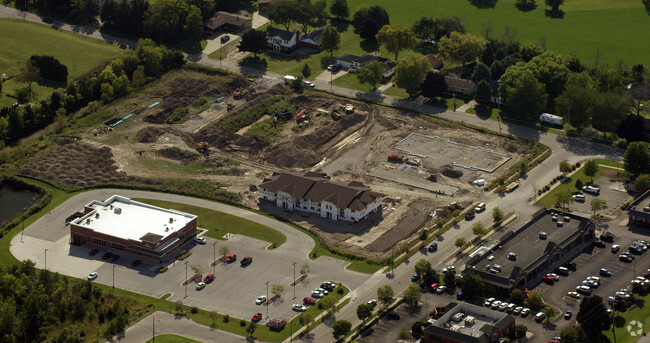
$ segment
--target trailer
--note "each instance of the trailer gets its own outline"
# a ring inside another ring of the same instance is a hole
[[[283,78],[285,84],[288,84],[297,79],[296,78],[296,77],[289,75],[285,75]]]
[[[542,113],[539,118],[540,122],[543,124],[559,126],[563,126],[563,117],[547,113]]]
[[[287,322],[285,318],[281,318],[283,319],[270,319],[266,326],[268,326],[273,330],[281,330],[285,327]]]
[[[515,181],[506,187],[505,192],[508,193],[512,192],[513,191],[520,186],[520,182],[519,181]]]

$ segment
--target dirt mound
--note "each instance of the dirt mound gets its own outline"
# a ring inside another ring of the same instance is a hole
[[[198,153],[171,147],[158,150],[156,153],[161,156],[167,158],[184,162],[188,162],[194,160],[200,156]]]
[[[115,165],[111,149],[107,147],[97,148],[91,145],[77,141],[54,149],[40,159],[31,162],[21,168],[20,172],[25,175],[57,181],[69,185],[80,187],[85,187],[103,183],[135,182],[152,184],[150,180],[129,176],[123,172],[117,171],[118,167]]]
[[[160,135],[161,135],[165,132],[159,128],[153,127],[148,127],[141,129],[136,135],[137,141],[141,143],[153,143],[157,141]]]
[[[335,122],[312,133],[296,138],[294,146],[298,146],[302,148],[312,149],[316,150],[328,142],[333,139],[348,127],[352,126],[361,122],[365,119],[364,115],[357,113],[345,116],[340,120]]]
[[[306,168],[314,165],[322,159],[317,153],[310,149],[304,149],[293,147],[295,148],[276,149],[266,156],[266,159],[281,167],[292,168]]]
[[[459,170],[453,168],[452,166],[448,165],[444,165],[440,168],[439,172],[444,175],[448,177],[455,178],[459,178],[463,176],[463,172]]]
[[[239,76],[236,76],[229,84],[228,82],[228,86],[234,89],[241,87],[247,87],[250,83],[250,82],[247,78]]]

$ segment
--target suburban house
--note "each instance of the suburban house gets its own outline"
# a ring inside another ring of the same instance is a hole
[[[260,0],[258,4],[258,8],[260,12],[264,12],[265,9],[271,6],[281,2],[285,0]]]
[[[267,43],[268,49],[278,52],[287,53],[291,53],[297,49],[302,47],[315,50],[321,49],[321,36],[326,27],[323,27],[308,33],[301,33],[298,29],[294,32],[287,31],[275,28],[270,29],[267,35]]]
[[[337,59],[337,64],[341,65],[343,68],[352,69],[360,69],[364,67],[369,63],[373,61],[378,61],[382,63],[384,67],[385,71],[383,75],[384,78],[387,79],[393,76],[394,72],[394,64],[389,60],[385,58],[373,55],[368,54],[364,54],[360,56],[355,55],[346,53],[341,56]]]
[[[360,182],[351,182],[347,184],[332,182],[327,174],[308,172],[303,174],[291,173],[275,173],[269,178],[264,180],[259,186],[260,200],[272,202],[278,207],[292,211],[296,210],[304,212],[318,214],[324,218],[352,222],[358,222],[381,209],[383,195],[373,191]]]
[[[473,81],[460,78],[451,76],[445,76],[446,84],[447,82],[448,91],[451,92],[460,94],[465,95],[469,95],[473,93],[475,87],[475,83]]]
[[[443,60],[439,57],[433,54],[429,54],[422,57],[425,60],[431,65],[432,69],[437,72],[443,65]]]
[[[630,205],[626,210],[627,210],[629,221],[629,225],[631,225],[643,228],[650,228],[650,190],[648,190],[633,202]]]
[[[252,28],[252,18],[247,17],[245,13],[236,14],[222,11],[219,11],[211,18],[204,20],[204,31],[210,34],[213,34],[219,31],[237,33]]]

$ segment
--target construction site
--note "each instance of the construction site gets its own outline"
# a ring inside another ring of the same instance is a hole
[[[400,242],[411,238],[424,228],[433,227],[437,221],[447,218],[458,208],[449,208],[449,202],[455,202],[462,208],[496,195],[472,184],[475,179],[484,179],[488,184],[531,153],[531,148],[500,136],[449,124],[411,112],[367,103],[312,90],[294,92],[278,79],[210,75],[184,70],[171,73],[136,95],[98,111],[92,124],[72,131],[73,137],[22,168],[23,174],[81,187],[95,184],[104,177],[114,182],[129,181],[153,183],[162,178],[199,178],[217,181],[228,190],[239,194],[244,205],[290,219],[318,234],[326,244],[372,258],[383,258]],[[275,171],[314,171],[326,173],[336,182],[358,181],[384,195],[384,210],[359,223],[342,223],[299,212],[288,212],[272,206],[260,208],[257,186]],[[74,162],[72,169],[63,161]]]

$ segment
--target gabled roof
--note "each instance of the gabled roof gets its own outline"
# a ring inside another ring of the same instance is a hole
[[[225,24],[228,24],[236,26],[242,26],[248,22],[252,22],[252,18],[237,14],[221,11],[215,13],[214,17],[207,19],[203,25],[213,30],[220,27]]]
[[[435,68],[441,64],[442,63],[442,59],[437,56],[433,54],[429,54],[422,57],[424,59],[434,68]]]
[[[449,76],[445,76],[445,79],[449,88],[463,89],[466,90],[471,91],[475,88],[475,83],[470,80],[467,80],[459,78]]]
[[[379,197],[384,195],[372,191],[360,182],[350,182],[347,185],[330,181],[324,174],[309,172],[302,175],[291,173],[274,174],[270,179],[265,179],[260,187],[273,193],[282,192],[288,193],[293,199],[307,199],[319,203],[325,201],[330,202],[340,209],[344,209],[348,208],[357,211],[362,210]]]
[[[309,33],[303,33],[300,37],[300,41],[305,41],[310,40],[316,43],[316,44],[320,44],[321,42],[321,38],[322,34],[326,27],[322,27],[322,28],[317,29]]]
[[[337,59],[337,60],[345,62],[353,63],[359,56],[347,53],[345,53]]]
[[[273,37],[277,37],[283,40],[290,41],[296,34],[295,32],[291,32],[275,28],[271,28],[270,30],[269,28],[268,36],[269,38]]]

